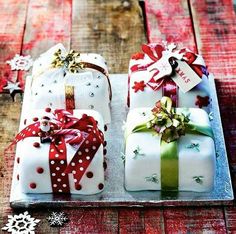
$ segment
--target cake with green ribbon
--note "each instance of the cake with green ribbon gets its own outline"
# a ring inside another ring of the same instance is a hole
[[[214,185],[215,167],[215,150],[213,134],[209,120],[208,115],[204,110],[196,108],[173,108],[171,99],[167,97],[163,97],[160,101],[157,102],[154,108],[138,108],[130,110],[127,117],[125,136],[126,140],[125,155],[125,186],[128,191],[155,190],[176,191],[189,191],[204,192],[212,190]]]

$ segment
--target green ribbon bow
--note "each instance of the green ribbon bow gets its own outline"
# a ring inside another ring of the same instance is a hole
[[[187,133],[205,135],[213,138],[213,133],[211,127],[207,126],[200,125],[196,123],[190,122],[189,116],[182,114],[184,113],[177,114],[175,108],[172,108],[172,101],[169,97],[164,97],[159,101],[157,102],[155,106],[152,110],[153,118],[147,122],[136,126],[132,131],[132,133],[139,132],[150,132],[161,136],[161,150],[160,154],[161,160],[161,184],[162,190],[178,190],[179,165],[178,158],[178,144],[177,140],[183,135]]]
[[[78,53],[73,50],[72,50],[65,56],[62,55],[62,53],[61,49],[57,49],[59,50],[54,53],[54,58],[52,63],[52,67],[54,68],[63,67],[69,71],[69,72],[73,73],[77,73],[79,70],[84,68],[84,64],[81,62],[77,62],[78,57],[79,59],[80,53]]]

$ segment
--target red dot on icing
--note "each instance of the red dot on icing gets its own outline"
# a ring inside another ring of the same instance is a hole
[[[40,143],[38,142],[34,142],[33,145],[35,148],[39,148],[40,147]]]
[[[17,180],[19,180],[19,174],[17,174]]]
[[[50,109],[49,107],[45,109],[45,112],[51,112],[51,107]]]
[[[107,164],[108,163],[104,162],[103,163],[104,170],[108,169],[107,168]]]
[[[103,152],[103,154],[106,155],[107,153],[107,151],[104,147]]]
[[[82,117],[83,118],[87,118],[87,114],[83,114]]]
[[[36,183],[30,183],[30,185],[29,185],[31,189],[35,189],[36,187]]]
[[[92,178],[93,176],[93,172],[90,172],[90,171],[86,173],[86,175],[88,178]]]
[[[102,183],[101,182],[98,186],[99,190],[102,190],[104,188],[104,184]]]
[[[76,184],[75,187],[76,190],[81,190],[82,188],[82,186],[80,184]]]
[[[104,125],[104,131],[107,131],[108,127],[107,129],[107,125]]]
[[[44,170],[42,167],[39,167],[35,170],[37,170],[37,173],[41,174],[45,171]]]
[[[18,156],[17,158],[17,162],[19,165],[20,161],[20,158]]]
[[[38,121],[38,117],[34,117],[33,120],[34,122]]]

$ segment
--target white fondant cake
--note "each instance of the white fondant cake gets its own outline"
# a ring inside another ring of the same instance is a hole
[[[87,195],[99,193],[104,189],[104,171],[103,164],[104,160],[103,151],[103,144],[100,145],[94,157],[85,171],[83,176],[79,182],[79,185],[75,186],[75,180],[72,173],[67,174],[60,166],[65,165],[65,160],[59,160],[58,163],[49,159],[49,155],[50,143],[40,143],[40,137],[28,137],[17,143],[16,160],[18,174],[17,176],[22,192],[27,193],[40,193],[65,192],[63,191],[69,184],[69,193],[74,194],[82,194]],[[21,118],[25,118],[25,123],[21,130],[33,123],[38,119],[45,118],[45,116],[53,119],[52,113],[45,112],[44,110],[33,110],[29,113],[27,113]],[[98,112],[91,110],[74,110],[72,115],[79,119],[84,114],[91,116],[98,122],[98,128],[102,130],[104,125],[102,117]],[[70,163],[78,148],[66,142],[66,157],[67,165]],[[75,170],[84,170],[80,166],[82,162],[81,158],[76,166]],[[50,164],[60,165],[54,169],[55,171],[50,171]],[[84,149],[87,153],[86,160],[90,159],[90,153],[88,149]],[[65,176],[69,179],[67,184],[63,182]]]
[[[125,188],[130,191],[151,190],[161,190],[161,169],[160,146],[161,139],[159,135],[148,132],[138,132],[132,133],[134,127],[149,120],[152,115],[151,108],[138,108],[130,110],[130,111],[127,117],[126,130],[125,168]],[[215,153],[214,142],[212,138],[204,135],[191,134],[187,134],[178,138],[178,168],[179,172],[178,177],[178,190],[183,191],[190,191],[203,192],[212,190],[214,185],[215,169]],[[177,114],[188,110],[190,121],[206,126],[210,126],[210,125],[207,113],[203,110],[195,108],[183,109],[185,108],[177,108]],[[193,147],[194,145],[198,148]]]
[[[142,107],[153,107],[157,101],[161,99],[162,96],[170,96],[164,90],[165,86],[164,82],[159,88],[155,89],[155,82],[153,81],[151,82],[152,75],[148,69],[132,70],[131,68],[137,65],[141,67],[153,63],[149,56],[143,53],[141,57],[137,57],[133,56],[130,61],[128,75],[129,75],[128,96],[128,104],[131,109]],[[199,84],[186,93],[176,86],[177,90],[175,93],[177,93],[177,107],[201,108],[209,112],[210,98],[210,94],[208,80],[207,76],[203,74],[201,78],[202,80]],[[201,56],[198,56],[201,57],[201,62],[204,62]],[[198,65],[198,58],[195,61]],[[163,78],[167,80],[171,78]],[[167,89],[169,88],[167,83]]]
[[[109,78],[107,77],[108,71],[106,63],[104,59],[101,55],[92,53],[85,54],[81,53],[77,61],[95,65],[95,68],[89,67],[80,70],[79,73],[72,73],[63,68],[52,68],[52,62],[54,58],[54,54],[59,48],[62,51],[62,55],[66,55],[66,51],[62,44],[58,44],[50,49],[39,57],[34,63],[32,73],[31,100],[31,109],[42,108],[46,106],[50,107],[54,109],[61,108],[66,108],[66,86],[72,86],[73,88],[74,109],[92,109],[98,111],[103,117],[105,124],[110,123],[110,104],[111,92]],[[100,68],[97,71],[96,66]],[[103,72],[99,71],[103,69]]]

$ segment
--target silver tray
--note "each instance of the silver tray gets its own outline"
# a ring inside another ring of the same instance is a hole
[[[106,172],[106,185],[105,189],[102,193],[95,195],[63,195],[41,194],[25,194],[21,192],[20,188],[17,184],[16,177],[14,168],[10,200],[11,207],[16,208],[56,207],[112,207],[123,206],[134,207],[157,206],[186,206],[219,205],[230,205],[234,199],[226,150],[225,145],[222,126],[214,80],[214,76],[210,75],[210,85],[212,97],[212,106],[213,120],[211,121],[214,133],[217,156],[216,161],[217,166],[214,190],[208,193],[186,192],[180,192],[176,193],[172,192],[150,191],[132,192],[126,191],[123,185],[124,179],[124,166],[120,156],[124,146],[122,126],[125,120],[128,110],[126,106],[127,84],[127,74],[111,75],[111,81],[113,92],[113,98],[111,107],[112,113],[112,123],[110,124],[106,133],[106,139],[108,143],[107,152],[107,162],[108,166]],[[26,84],[25,100],[27,97],[27,89],[29,89],[29,80]],[[26,106],[23,104],[22,111],[25,111]]]

